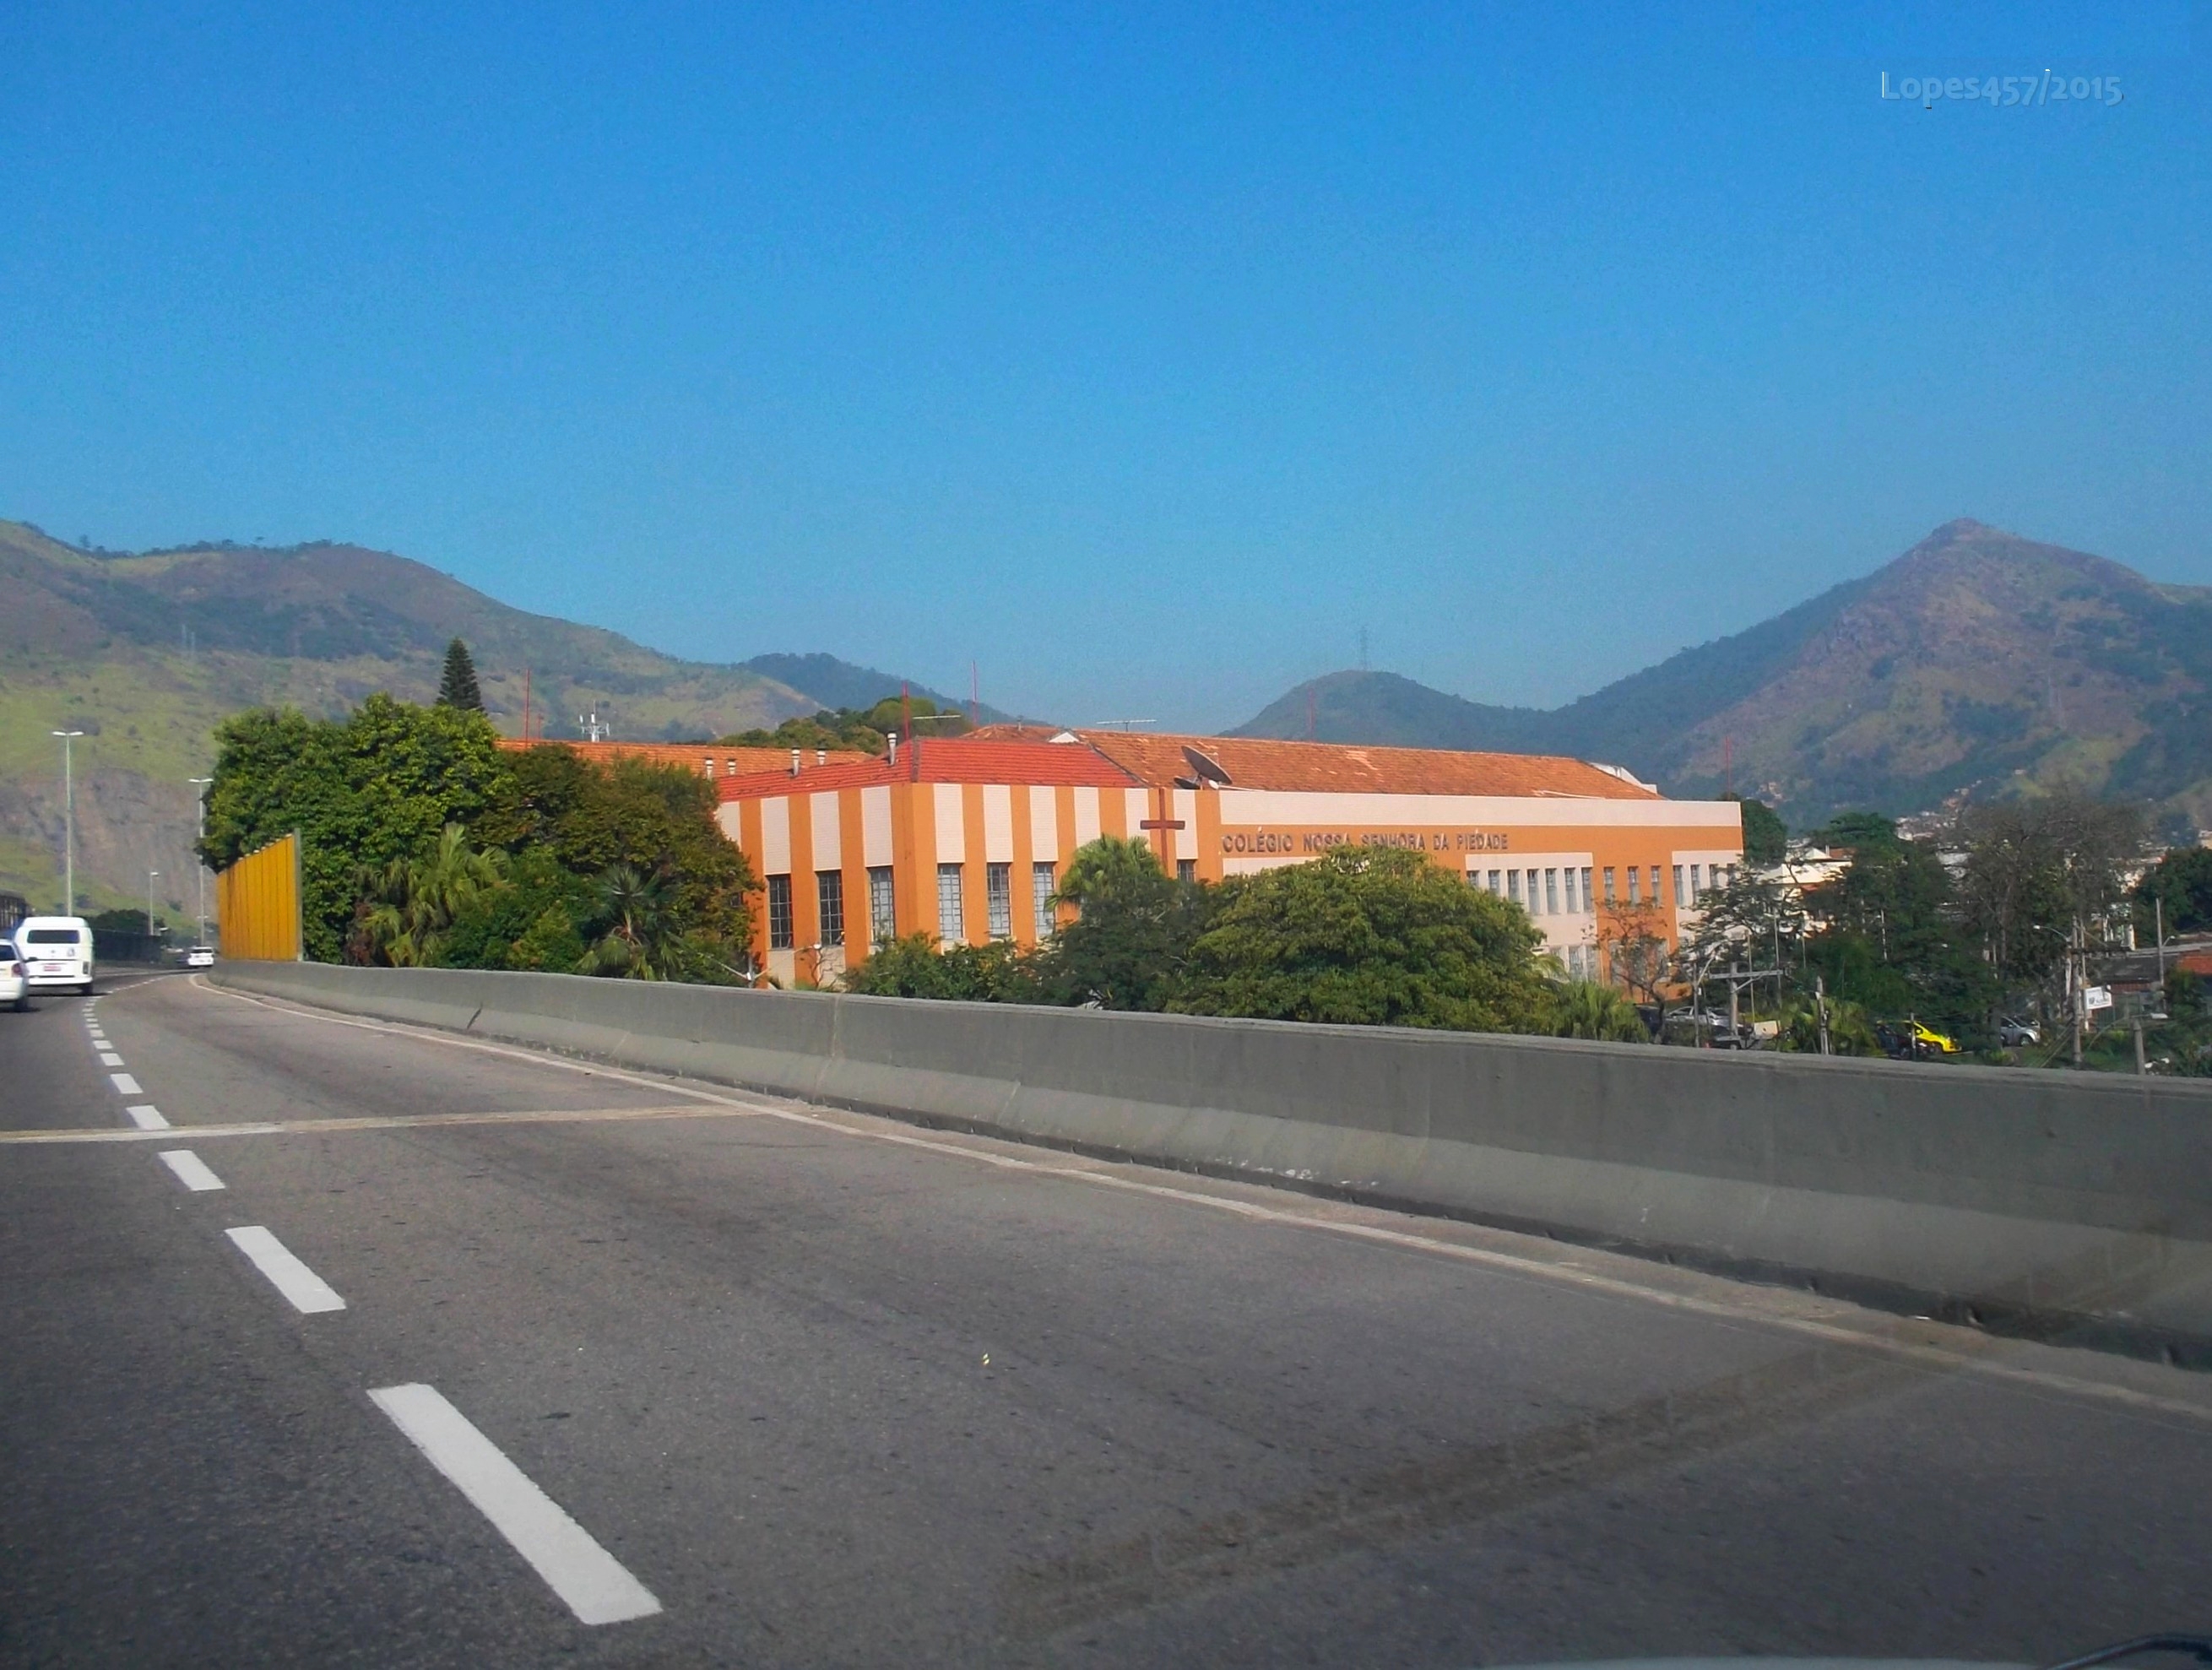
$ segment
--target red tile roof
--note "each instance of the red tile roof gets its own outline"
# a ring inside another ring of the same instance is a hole
[[[1126,769],[1085,744],[1053,744],[1034,738],[979,738],[973,735],[921,739],[901,747],[896,762],[879,756],[817,767],[808,759],[794,777],[787,761],[781,769],[721,780],[720,798],[726,801],[907,781],[1135,787],[1139,780]]]
[[[604,764],[617,759],[636,758],[663,765],[677,765],[705,775],[704,762],[711,758],[715,778],[779,770],[788,772],[789,750],[785,748],[723,745],[711,743],[659,744],[614,741],[592,742],[544,738],[501,738],[498,745],[509,750],[562,746],[596,763]],[[866,760],[871,756],[859,750],[830,750],[828,755],[830,763]],[[806,768],[816,768],[814,750],[801,750]]]
[[[1194,750],[1220,768],[1233,786],[1276,791],[1520,797],[1541,796],[1645,799],[1660,799],[1656,791],[1589,762],[1568,757],[1092,730],[1054,733],[1036,726],[1000,724],[969,733],[972,738],[1032,740],[1053,734],[1073,734],[1150,786],[1198,776],[1198,768],[1184,750]]]

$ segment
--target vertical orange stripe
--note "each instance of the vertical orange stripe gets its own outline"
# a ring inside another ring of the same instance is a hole
[[[926,932],[934,938],[936,931],[936,890],[934,860],[934,812],[932,784],[901,780],[890,784],[892,814],[896,926],[901,936]]]
[[[960,855],[963,871],[963,938],[970,945],[982,945],[989,941],[986,892],[986,845],[982,786],[970,782],[961,786],[965,851]]]
[[[841,837],[839,861],[843,878],[845,952],[846,967],[852,968],[865,961],[869,947],[869,906],[861,790],[848,787],[838,792]]]
[[[811,980],[817,976],[816,958],[804,955],[805,949],[819,943],[819,920],[812,858],[811,806],[808,795],[795,789],[787,795],[794,945],[800,953],[795,965],[799,978]]]
[[[1026,949],[1035,944],[1035,906],[1031,882],[1033,871],[1032,833],[1030,813],[1030,795],[1042,792],[1028,786],[1016,785],[1009,791],[1012,808],[1013,865],[1011,892],[1013,936],[1017,944]]]

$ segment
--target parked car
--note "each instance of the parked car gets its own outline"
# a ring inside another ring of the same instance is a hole
[[[2040,1044],[2040,1030],[2033,1024],[2008,1016],[2002,1022],[1998,1032],[2000,1045],[2005,1048],[2020,1048]]]
[[[9,1005],[20,1012],[29,1009],[29,986],[27,969],[10,942],[0,938],[0,1005]]]
[[[1878,1045],[1893,1059],[1923,1059],[1959,1054],[1960,1047],[1954,1039],[1909,1017],[1904,1021],[1877,1023],[1875,1029]]]
[[[216,954],[213,948],[204,945],[194,945],[186,950],[183,958],[184,966],[189,969],[203,969],[215,966]]]
[[[25,965],[31,990],[67,989],[89,996],[94,990],[94,950],[93,932],[88,923],[80,917],[29,916],[18,924],[12,936],[17,956]]]

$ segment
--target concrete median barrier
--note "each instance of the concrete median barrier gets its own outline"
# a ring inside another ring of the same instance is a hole
[[[218,966],[218,983],[331,1010],[446,1028],[844,1108],[1528,1230],[2012,1332],[2212,1367],[2212,1086],[2158,1079],[1664,1049],[1540,1039],[708,988],[542,975],[239,962]]]

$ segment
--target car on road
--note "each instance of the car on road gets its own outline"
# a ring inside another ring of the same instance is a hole
[[[2040,1044],[2040,1031],[2034,1024],[2008,1016],[2001,1024],[1998,1031],[1999,1043],[2005,1048],[2019,1048]]]
[[[94,936],[88,923],[80,917],[29,916],[18,924],[11,934],[17,958],[25,964],[31,990],[68,990],[88,996],[94,992],[95,972]]]
[[[216,956],[213,948],[204,945],[194,945],[185,952],[183,959],[184,966],[188,969],[203,969],[214,967]]]
[[[29,1009],[27,971],[25,965],[17,955],[12,943],[0,938],[0,1005],[10,1005],[19,1012]]]

